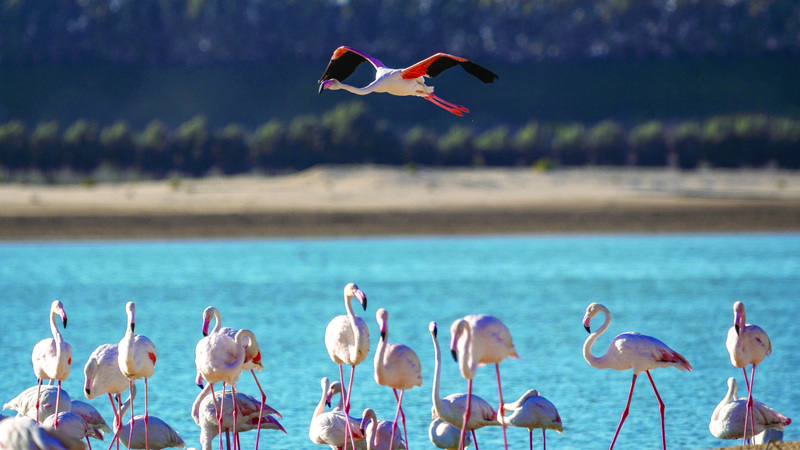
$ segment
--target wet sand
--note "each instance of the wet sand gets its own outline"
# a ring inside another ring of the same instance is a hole
[[[800,173],[774,170],[704,170],[689,172],[661,169],[579,169],[536,172],[526,168],[502,169],[410,169],[375,166],[341,167],[327,166],[287,175],[219,177],[81,185],[0,184],[0,240],[228,238],[448,234],[606,233],[785,232],[800,231]]]

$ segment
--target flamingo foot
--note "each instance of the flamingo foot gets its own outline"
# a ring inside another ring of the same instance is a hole
[[[442,108],[458,116],[463,116],[463,113],[467,113],[470,111],[465,107],[448,102],[433,94],[430,94],[424,97],[425,99]]]

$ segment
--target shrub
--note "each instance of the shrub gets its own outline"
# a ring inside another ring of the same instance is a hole
[[[58,132],[59,126],[57,121],[39,123],[31,135],[31,163],[32,167],[40,169],[48,176],[61,165],[60,154],[61,146]]]
[[[474,138],[472,144],[476,153],[487,166],[510,166],[516,164],[519,159],[517,154],[513,150],[510,144],[510,133],[508,127],[502,126],[498,126],[485,131]]]
[[[98,140],[98,127],[96,123],[86,121],[86,120],[79,119],[65,130],[63,137],[64,145],[62,155],[62,162],[68,166],[81,173],[88,173],[93,171],[99,166],[100,160],[100,148]]]
[[[286,126],[280,121],[273,119],[257,128],[248,141],[249,153],[249,157],[253,165],[262,169],[268,169],[285,168],[290,167],[289,156],[284,150],[286,147]]]
[[[586,132],[585,127],[581,124],[569,124],[569,125],[556,126],[552,144],[553,153],[559,163],[564,165],[573,166],[586,165],[589,161],[588,154],[585,143],[586,139]]]
[[[707,120],[703,125],[701,138],[704,157],[713,167],[731,168],[740,166],[741,161],[741,155],[738,148],[735,147],[733,139],[734,121],[732,117],[728,116],[719,116]]]
[[[669,160],[668,151],[663,125],[658,121],[650,121],[634,127],[630,132],[628,140],[634,155],[635,164],[638,166],[666,166]]]
[[[193,176],[200,176],[206,173],[210,169],[212,162],[210,151],[208,124],[206,117],[202,115],[199,115],[180,125],[176,131],[173,143],[174,147],[173,155],[175,164],[178,170]]]
[[[549,156],[549,149],[544,144],[544,127],[537,122],[533,121],[528,123],[516,132],[511,140],[512,147],[517,153],[522,160],[522,164],[529,164],[533,162]]]
[[[249,170],[249,153],[247,143],[247,133],[239,124],[229,124],[223,129],[216,132],[212,148],[212,155],[214,163],[224,174],[233,174],[245,172]]]
[[[702,158],[702,128],[697,122],[686,122],[680,124],[673,130],[668,139],[671,144],[677,159],[677,163],[679,168],[687,170],[696,168],[699,164]]]
[[[733,128],[733,145],[737,154],[740,155],[741,162],[749,166],[762,166],[775,156],[769,147],[769,139],[768,120],[766,115],[742,115],[734,117]]]
[[[775,156],[779,166],[784,168],[795,169],[800,168],[800,120],[793,120],[789,118],[779,118],[769,121],[769,138],[771,145],[774,149]]]
[[[628,163],[628,149],[625,140],[625,135],[620,125],[610,120],[606,120],[597,124],[590,129],[586,135],[585,143],[588,151],[588,164],[595,164],[620,166]]]
[[[15,170],[27,168],[30,163],[28,152],[28,138],[25,125],[22,122],[14,120],[0,126],[0,166],[3,166],[10,170]]]
[[[174,165],[173,156],[170,151],[170,134],[169,130],[165,124],[159,120],[152,120],[145,128],[135,139],[138,146],[138,158],[141,163],[142,170],[146,172],[162,176],[174,169]]]
[[[124,169],[134,166],[137,162],[137,150],[134,141],[133,133],[129,125],[126,121],[122,120],[103,128],[100,133],[100,143],[102,147],[102,159],[107,162],[119,168]]]
[[[323,160],[323,156],[326,148],[327,138],[327,130],[322,125],[317,117],[313,115],[302,115],[295,118],[290,122],[287,137],[287,148],[291,154],[289,162],[290,167],[300,170],[307,168]]]
[[[437,163],[437,135],[429,129],[421,125],[416,125],[405,133],[402,140],[402,156],[405,161],[426,165],[431,165]]]
[[[437,146],[440,163],[446,165],[467,166],[473,163],[473,157],[471,145],[473,134],[472,130],[466,126],[458,125],[453,125],[446,134],[440,137],[437,142]]]

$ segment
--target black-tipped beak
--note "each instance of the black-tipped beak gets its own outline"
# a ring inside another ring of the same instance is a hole
[[[738,337],[740,330],[740,328],[738,324],[735,324],[734,327],[735,331]]]
[[[67,318],[65,317],[64,316],[63,323],[64,328],[68,327],[67,326]]]
[[[454,361],[458,362],[457,350],[451,350],[452,358],[453,356]]]
[[[131,323],[130,326],[131,332],[133,333],[135,329],[135,323]]]
[[[363,309],[365,312],[367,309],[367,300],[366,296],[365,296],[362,303]]]
[[[85,393],[87,397],[90,395],[91,395],[90,389],[89,388],[85,388]]]
[[[588,326],[584,326],[585,330],[589,333],[591,333],[590,327]]]
[[[385,341],[386,339],[386,333],[385,331],[381,331],[380,334],[380,340]]]
[[[204,331],[202,332],[204,333],[202,333],[204,337],[207,337],[208,336],[208,332]]]
[[[325,404],[326,404],[327,407],[331,407],[331,403],[330,400],[326,400]]]
[[[436,337],[438,336],[438,327],[434,327],[433,332],[433,336]]]
[[[324,83],[319,83],[318,95],[319,94],[321,94],[323,92],[324,88]]]

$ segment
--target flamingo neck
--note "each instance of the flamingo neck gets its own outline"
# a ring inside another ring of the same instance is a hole
[[[435,413],[441,418],[442,416],[442,411],[444,407],[440,397],[440,387],[441,365],[441,353],[437,338],[432,333],[432,338],[434,346],[435,359],[434,374],[432,392],[432,401]]]
[[[602,369],[609,367],[606,358],[607,354],[600,357],[595,357],[592,352],[592,347],[597,339],[606,331],[610,324],[611,320],[610,311],[606,308],[601,309],[605,316],[605,320],[601,327],[594,332],[590,333],[583,346],[583,355],[588,364],[593,367]]]
[[[378,423],[376,415],[373,411],[368,411],[366,417],[368,424],[365,430],[365,434],[367,438],[368,444],[368,449],[377,448],[377,429]]]
[[[323,413],[325,408],[327,396],[328,391],[330,387],[330,383],[326,380],[322,383],[322,396],[318,404],[313,413],[312,418],[314,418]]]
[[[136,390],[135,385],[131,384],[132,388],[130,395],[122,405],[119,409],[118,416],[121,418],[125,416],[132,403],[134,398],[136,394]],[[120,427],[122,423],[116,423],[116,428]],[[117,418],[115,417],[114,421],[116,422]]]
[[[196,424],[200,426],[201,425],[199,417],[200,409],[201,405],[203,401],[208,395],[211,392],[212,386],[209,382],[204,387],[200,393],[196,398],[193,403],[191,411],[191,415]]]
[[[712,421],[715,421],[719,419],[719,415],[722,409],[727,405],[737,399],[737,385],[735,379],[731,379],[728,385],[728,390],[725,396],[720,403],[716,406],[712,415]]]
[[[472,330],[470,324],[464,320],[463,334],[464,332],[463,338],[459,338],[457,344],[458,348],[457,349],[459,356],[459,368],[463,377],[469,379],[474,378],[477,367],[477,360],[473,358],[472,339]]]
[[[51,311],[50,324],[51,331],[55,342],[56,356],[55,360],[57,365],[61,358],[62,350],[63,338],[57,326],[56,322],[56,318],[58,315],[55,311]]]
[[[356,361],[358,357],[358,345],[360,341],[361,335],[360,330],[356,322],[356,317],[353,311],[352,304],[352,295],[345,295],[345,304],[346,312],[351,328],[353,335],[354,341],[352,346],[350,346],[350,355],[351,361]]]
[[[210,333],[210,334],[214,334],[219,332],[221,328],[221,315],[219,311],[215,308],[213,310],[213,316],[215,320],[215,324],[213,328]]]
[[[245,350],[244,339],[247,338],[251,342],[255,342],[255,337],[251,330],[239,330],[236,334],[234,339],[236,346],[237,351],[235,360],[227,366],[229,370],[235,370],[242,367],[245,357]]]
[[[384,371],[384,367],[383,363],[386,349],[386,342],[388,334],[388,325],[385,320],[380,323],[380,337],[376,352],[374,359],[375,373],[376,383],[383,379]]]
[[[361,88],[352,86],[341,82],[332,89],[338,89],[345,90],[351,93],[358,95],[366,95],[372,93],[374,90],[374,86],[371,84],[365,87]]]

